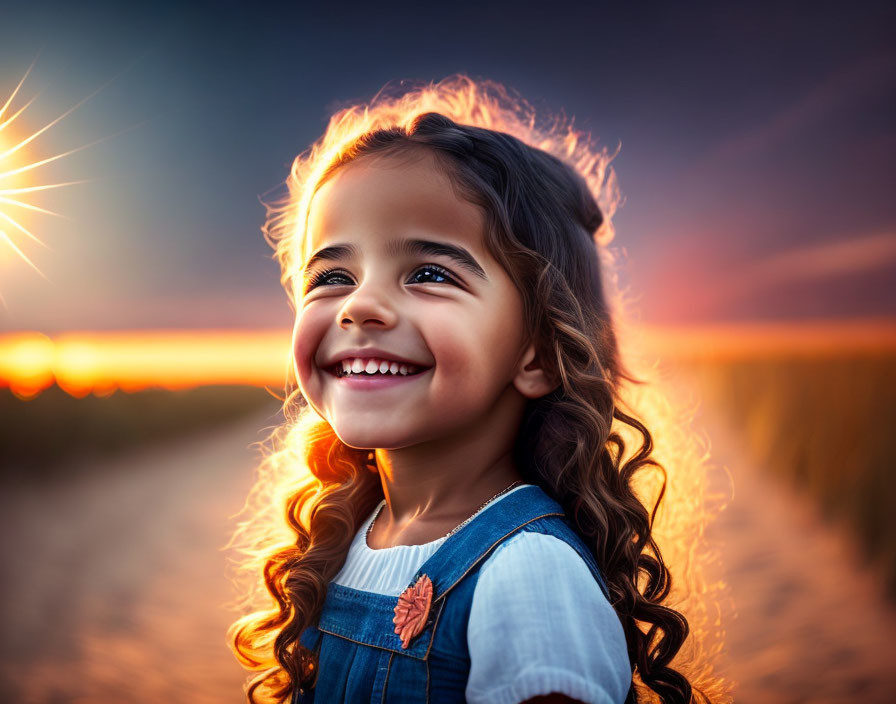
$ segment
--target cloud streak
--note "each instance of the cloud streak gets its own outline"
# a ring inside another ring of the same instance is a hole
[[[691,319],[725,317],[759,295],[762,300],[760,306],[767,309],[770,296],[780,298],[779,292],[796,291],[793,287],[812,290],[822,282],[838,279],[861,286],[864,276],[896,267],[896,231],[885,231],[793,248],[754,260],[721,267],[714,266],[708,261],[702,264],[691,260],[685,268],[684,262],[679,270],[688,272],[686,276],[678,277],[674,282],[668,281],[653,291],[663,290],[649,297],[654,299],[651,307],[659,319],[678,320],[684,310]]]
[[[722,142],[696,162],[694,170],[699,171],[760,151],[766,151],[806,126],[829,115],[841,106],[858,104],[870,96],[889,90],[889,84],[896,69],[896,52],[888,50],[868,55],[853,64],[841,68],[834,72],[825,80],[763,122]]]
[[[826,242],[789,250],[766,258],[751,268],[750,277],[754,282],[757,278],[768,284],[802,280],[811,280],[839,276],[854,275],[887,267],[896,262],[896,232],[887,232],[832,242]]]

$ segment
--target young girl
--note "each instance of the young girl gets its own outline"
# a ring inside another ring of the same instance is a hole
[[[246,690],[250,702],[576,702],[691,701],[699,690],[670,665],[689,633],[681,613],[661,604],[670,591],[669,574],[651,534],[653,520],[630,483],[636,470],[650,463],[651,437],[644,424],[619,409],[619,381],[635,381],[620,362],[596,242],[609,226],[584,175],[567,161],[577,145],[541,139],[530,121],[463,76],[337,113],[322,139],[292,166],[289,200],[271,210],[266,232],[277,253],[296,316],[292,355],[295,386],[285,400],[286,423],[254,491],[282,497],[288,534],[255,541],[273,607],[246,615],[232,625],[227,638],[242,665],[259,672]],[[645,438],[640,453],[622,463],[623,441],[610,427],[614,420],[633,427]],[[607,159],[594,161],[603,180]]]

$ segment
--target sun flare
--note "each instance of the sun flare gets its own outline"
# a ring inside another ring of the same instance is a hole
[[[31,159],[26,149],[41,135],[59,122],[82,104],[83,100],[44,126],[34,131],[23,127],[23,121],[16,121],[34,101],[36,96],[22,103],[22,99],[16,100],[34,65],[32,63],[0,108],[0,254],[12,253],[25,262],[40,275],[45,276],[19,246],[18,241],[27,238],[41,245],[46,246],[31,230],[30,218],[35,214],[61,217],[61,215],[29,201],[30,197],[40,192],[76,184],[84,181],[74,181],[55,183],[43,183],[33,174],[33,170],[69,155],[83,147],[41,159]]]

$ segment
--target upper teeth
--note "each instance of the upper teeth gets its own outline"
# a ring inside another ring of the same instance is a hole
[[[386,373],[406,375],[416,373],[420,368],[413,365],[378,359],[369,358],[365,359],[359,358],[347,358],[337,364],[341,366],[344,373],[354,373],[367,372],[368,374],[381,373]]]

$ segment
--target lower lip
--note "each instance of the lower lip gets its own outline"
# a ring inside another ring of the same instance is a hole
[[[367,376],[355,375],[339,377],[331,372],[327,372],[339,383],[352,389],[365,390],[375,390],[402,385],[423,377],[427,375],[432,369],[432,367],[419,373],[411,375],[379,375]]]

